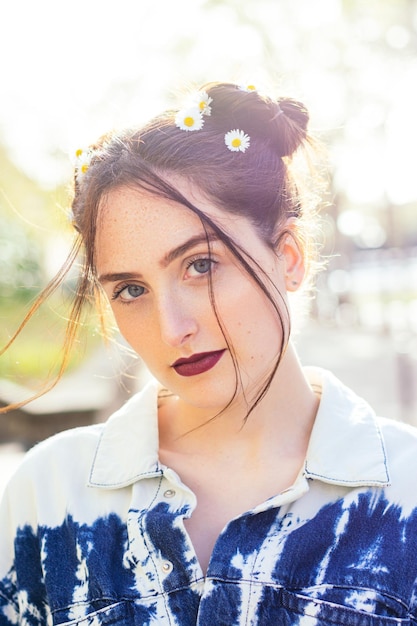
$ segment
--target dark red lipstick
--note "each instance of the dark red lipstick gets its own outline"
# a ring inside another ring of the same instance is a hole
[[[204,373],[214,367],[220,359],[225,351],[226,350],[217,350],[219,351],[208,352],[195,354],[188,358],[181,358],[174,362],[172,366],[179,375],[188,377]]]

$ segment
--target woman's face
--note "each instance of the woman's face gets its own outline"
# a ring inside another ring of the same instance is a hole
[[[238,399],[244,386],[248,400],[266,379],[280,351],[281,333],[279,321],[271,304],[221,241],[210,235],[210,257],[203,225],[195,214],[181,205],[140,190],[124,188],[110,192],[101,204],[96,239],[96,267],[99,280],[110,302],[120,332],[145,363],[151,372],[163,385],[188,404],[212,411],[222,410],[232,396],[237,382],[230,346],[234,349],[241,377],[238,387]],[[280,291],[285,295],[286,254],[277,255],[261,241],[252,225],[244,218],[230,215],[213,206],[197,192],[177,183],[178,189],[214,221],[257,261]],[[210,299],[209,269],[216,309],[229,345],[222,332]],[[284,307],[278,303],[285,316]]]

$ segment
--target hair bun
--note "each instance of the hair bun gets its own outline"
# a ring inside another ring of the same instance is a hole
[[[309,113],[305,106],[300,102],[296,100],[288,98],[281,98],[277,100],[278,112],[275,117],[277,130],[276,139],[278,143],[278,150],[281,157],[291,156],[301,145],[307,136],[307,129],[309,121]]]

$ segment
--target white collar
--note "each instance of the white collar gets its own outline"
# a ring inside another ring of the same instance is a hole
[[[366,402],[357,396],[328,371],[317,368],[308,368],[307,372],[312,372],[321,379],[322,395],[307,453],[304,472],[305,477],[333,484],[349,486],[382,486],[390,484],[384,443],[375,414]],[[129,485],[141,479],[162,474],[163,468],[158,459],[158,438],[157,405],[158,385],[156,381],[150,381],[143,390],[134,396],[104,423],[102,434],[92,463],[88,485],[92,487],[119,488]]]
[[[312,479],[317,479],[327,483],[350,486],[388,486],[389,477],[385,447],[383,438],[376,415],[366,401],[359,397],[328,371],[312,367],[313,374],[321,379],[322,394],[319,408],[311,435],[305,463],[305,477]],[[306,368],[307,375],[311,368]]]

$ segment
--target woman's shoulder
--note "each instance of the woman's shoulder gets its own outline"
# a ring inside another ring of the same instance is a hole
[[[377,422],[380,428],[385,452],[391,489],[393,498],[397,501],[408,502],[410,507],[414,509],[417,505],[415,494],[415,485],[417,477],[417,429],[414,425],[397,420],[382,417],[378,417]]]
[[[25,453],[12,474],[6,487],[6,492],[24,495],[29,492],[33,494],[45,488],[51,481],[64,483],[70,479],[75,480],[79,471],[83,471],[88,463],[90,463],[103,431],[105,425],[100,423],[62,431],[36,444]]]
[[[386,449],[391,456],[397,454],[401,456],[404,462],[408,462],[413,460],[413,465],[417,467],[417,425],[399,420],[378,416],[376,420],[381,432]]]
[[[18,488],[21,482],[27,483],[30,478],[31,485],[50,483],[57,476],[61,476],[63,481],[74,480],[79,473],[85,481],[86,472],[88,472],[102,441],[109,441],[115,448],[120,440],[126,445],[134,439],[145,415],[156,412],[156,392],[153,385],[149,385],[135,394],[109,417],[106,421],[62,431],[38,443],[25,453],[11,480]]]

